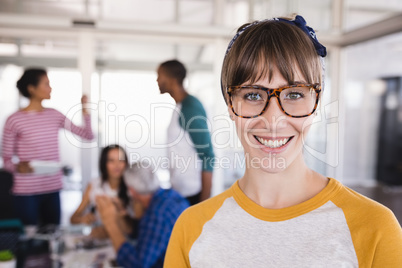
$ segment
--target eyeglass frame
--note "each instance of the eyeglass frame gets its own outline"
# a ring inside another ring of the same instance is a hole
[[[307,117],[313,114],[316,110],[318,105],[319,99],[320,94],[322,90],[321,86],[318,82],[314,84],[296,84],[282,87],[278,88],[269,88],[258,86],[253,85],[245,86],[227,86],[226,91],[229,97],[229,105],[233,112],[237,117],[244,118],[255,118],[263,114],[266,110],[268,106],[269,102],[272,97],[276,97],[280,108],[287,116],[295,118],[302,118]],[[287,113],[282,106],[280,99],[280,94],[283,90],[288,89],[294,87],[308,87],[313,88],[316,94],[316,102],[312,111],[312,112],[306,115],[298,116],[294,116]],[[232,99],[232,91],[242,88],[250,88],[259,89],[267,92],[268,96],[266,103],[263,109],[260,114],[253,116],[243,116],[236,113],[233,106]]]

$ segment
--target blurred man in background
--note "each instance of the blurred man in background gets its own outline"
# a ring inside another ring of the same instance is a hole
[[[182,63],[176,60],[171,60],[162,63],[158,68],[157,73],[158,76],[157,81],[161,94],[166,93],[170,94],[176,103],[176,109],[173,114],[168,130],[168,153],[170,160],[170,180],[173,188],[189,200],[190,204],[193,205],[210,197],[211,193],[213,164],[214,155],[210,133],[208,129],[206,112],[200,101],[195,97],[187,93],[183,86],[183,82],[186,76],[186,69]]]

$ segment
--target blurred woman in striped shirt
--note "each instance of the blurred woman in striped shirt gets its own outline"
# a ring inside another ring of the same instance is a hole
[[[61,169],[50,172],[38,172],[29,162],[36,161],[43,161],[57,166],[60,160],[58,136],[59,129],[64,128],[81,137],[88,140],[93,139],[90,116],[84,105],[87,101],[87,96],[82,97],[84,126],[80,127],[75,125],[56,109],[42,107],[42,101],[50,98],[52,89],[45,69],[26,69],[17,83],[17,87],[21,95],[29,99],[29,105],[11,115],[5,122],[2,145],[2,155],[5,169],[11,171],[14,175],[13,193],[15,202],[15,210],[17,215],[25,225],[36,225],[59,224],[61,211],[59,192],[62,188],[62,173]],[[15,157],[19,158],[17,162],[13,161]]]

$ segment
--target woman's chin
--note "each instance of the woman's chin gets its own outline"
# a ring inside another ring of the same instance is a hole
[[[264,172],[271,174],[277,174],[283,172],[285,169],[286,171],[286,167],[282,168],[277,167],[269,168],[265,167],[261,167],[261,170]]]
[[[250,154],[246,153],[245,155],[245,159],[247,166],[247,168],[258,169],[268,173],[279,173],[283,171],[288,167],[287,162],[285,157],[275,154],[269,153],[271,154],[263,154],[265,155],[257,154]]]
[[[121,173],[109,173],[109,180],[114,180],[112,181],[120,179],[122,175]]]

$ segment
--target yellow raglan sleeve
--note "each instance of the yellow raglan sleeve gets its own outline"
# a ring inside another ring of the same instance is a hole
[[[388,213],[384,213],[383,217],[379,217],[380,224],[382,227],[377,236],[376,246],[373,258],[373,262],[371,267],[376,268],[380,268],[384,267],[391,268],[402,268],[402,230],[400,225],[392,212],[388,210]]]
[[[344,213],[352,239],[360,268],[386,268],[402,268],[402,230],[400,224],[391,210],[384,206],[345,187],[341,194],[339,194],[337,200],[333,200],[337,206],[341,207]]]
[[[190,267],[189,258],[189,253],[191,246],[186,241],[187,237],[186,236],[186,224],[188,224],[187,217],[188,211],[186,210],[181,215],[176,222],[171,235],[165,257],[164,268],[179,268]]]
[[[198,204],[190,207],[183,212],[177,220],[172,232],[165,257],[164,268],[178,268],[191,267],[190,262],[190,252],[193,245],[200,236],[206,223],[211,220],[227,198],[231,196],[232,191],[229,189],[224,192],[216,196]]]

